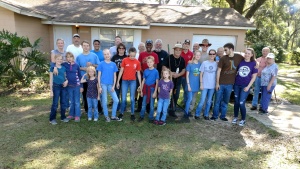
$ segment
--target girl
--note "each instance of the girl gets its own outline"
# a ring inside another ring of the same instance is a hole
[[[154,124],[159,125],[164,125],[166,124],[166,120],[167,112],[170,102],[170,96],[172,93],[173,88],[174,86],[170,74],[171,76],[171,71],[168,69],[164,69],[161,76],[162,78],[158,83],[158,94],[159,92],[158,98],[159,98],[158,102],[156,118],[154,122]],[[162,116],[161,117],[161,112],[163,112]]]
[[[141,97],[143,97],[142,108],[140,113],[140,117],[139,121],[141,121],[144,119],[144,115],[146,110],[146,105],[150,103],[150,107],[149,120],[150,123],[153,123],[154,119],[153,114],[154,116],[154,104],[156,96],[157,91],[157,87],[159,76],[157,69],[154,68],[154,57],[152,56],[148,56],[147,59],[147,64],[148,68],[143,72],[143,78],[141,90]]]
[[[98,121],[99,114],[98,111],[98,100],[99,96],[98,93],[98,89],[99,87],[97,78],[95,77],[96,75],[96,71],[94,67],[93,66],[89,66],[86,71],[88,72],[82,76],[81,83],[83,83],[87,82],[87,93],[86,98],[87,96],[88,112],[88,121],[91,121],[93,116],[92,111],[93,107],[94,109],[94,121]]]
[[[185,112],[184,117],[187,118],[190,116],[189,109],[192,99],[195,93],[198,93],[200,85],[200,78],[199,76],[200,72],[200,68],[201,64],[199,61],[201,57],[201,52],[198,50],[196,50],[190,64],[189,62],[186,68],[186,79],[187,85],[188,97],[185,106]]]
[[[75,122],[79,122],[80,120],[81,113],[80,104],[80,92],[82,92],[82,84],[80,83],[80,79],[82,78],[80,73],[80,69],[79,65],[74,62],[74,56],[71,52],[67,52],[66,55],[67,62],[65,62],[62,64],[66,69],[66,76],[68,80],[68,85],[67,90],[69,95],[70,101],[71,102],[69,115],[67,118],[70,120],[75,118]]]
[[[110,122],[110,120],[120,121],[122,120],[117,117],[116,118],[117,105],[118,107],[119,100],[115,91],[116,77],[116,73],[118,70],[116,64],[110,60],[110,54],[108,49],[104,49],[103,51],[105,60],[99,64],[97,68],[98,72],[99,93],[102,94],[102,104],[104,115],[106,119],[106,122]],[[111,120],[108,115],[107,102],[107,92],[109,92],[113,100],[112,115]]]
[[[269,53],[266,58],[267,58],[267,66],[262,70],[261,77],[262,98],[261,105],[261,109],[263,110],[259,111],[264,114],[268,114],[268,109],[269,103],[271,99],[272,92],[274,89],[277,83],[277,79],[276,79],[278,72],[278,67],[276,63],[275,62],[275,56],[273,53]]]
[[[68,81],[66,78],[66,69],[61,65],[63,61],[62,56],[60,55],[55,55],[55,67],[57,68],[58,72],[59,73],[55,76],[53,76],[53,67],[50,68],[50,79],[49,83],[50,87],[50,95],[52,98],[53,96],[51,109],[50,116],[49,120],[52,125],[56,125],[57,124],[56,119],[56,112],[58,105],[58,101],[60,98],[60,105],[61,111],[60,109],[61,117],[61,121],[66,122],[70,121],[66,118],[65,114],[66,108],[66,101],[65,97],[66,93],[66,87],[68,83]]]
[[[200,113],[206,100],[206,104],[203,115],[205,120],[209,120],[209,111],[211,106],[212,100],[213,95],[215,90],[216,76],[217,67],[217,63],[215,62],[216,52],[214,49],[212,49],[208,51],[209,59],[203,62],[200,68],[201,73],[200,74],[200,82],[201,98],[199,103],[196,109],[195,116],[195,118],[196,120],[200,119]]]
[[[120,85],[119,83],[122,76],[122,101],[120,114],[118,118],[122,119],[124,113],[128,87],[130,87],[130,91],[131,111],[131,120],[135,122],[134,109],[135,105],[135,101],[134,96],[135,98],[136,84],[136,72],[139,82],[140,85],[141,83],[141,77],[140,73],[141,67],[140,63],[135,57],[136,53],[136,49],[132,46],[129,50],[129,57],[123,59],[117,82],[117,89],[120,89]]]
[[[234,90],[235,101],[234,104],[234,118],[232,122],[232,124],[236,124],[237,122],[238,114],[239,110],[241,111],[241,115],[242,117],[240,123],[239,121],[239,126],[243,126],[245,125],[246,111],[245,102],[248,96],[250,87],[251,87],[254,82],[255,81],[258,70],[256,67],[255,54],[254,50],[252,48],[248,48],[245,53],[244,59],[238,66],[237,70],[237,75],[235,79]]]

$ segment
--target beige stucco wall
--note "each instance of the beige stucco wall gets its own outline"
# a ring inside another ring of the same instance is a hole
[[[165,27],[151,26],[149,30],[142,30],[142,42],[144,42],[149,38],[154,40],[159,38],[163,40],[164,45],[163,46],[164,49],[167,50],[167,44],[170,44],[170,49],[175,43],[179,42],[184,43],[182,42],[186,39],[190,39],[192,42],[193,36],[194,35],[221,35],[236,36],[237,41],[235,49],[235,51],[243,51],[245,47],[244,46],[245,34],[246,30],[221,29],[203,28],[191,28],[169,27]]]
[[[16,31],[15,28],[15,23],[14,12],[11,11],[4,8],[0,7],[0,28],[1,32],[4,28],[4,30],[7,30],[13,33]]]
[[[51,48],[50,47],[50,42],[49,25],[45,25],[41,23],[41,19],[27,16],[22,15],[15,13],[15,22],[16,32],[20,35],[29,37],[30,41],[33,42],[34,42],[36,39],[41,38],[40,48],[42,51],[49,52]]]

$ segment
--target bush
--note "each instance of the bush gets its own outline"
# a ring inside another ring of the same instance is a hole
[[[1,84],[7,87],[28,87],[30,84],[33,78],[41,75],[45,73],[49,69],[49,65],[44,53],[38,50],[40,39],[35,40],[34,43],[30,43],[29,39],[26,37],[21,37],[16,34],[17,33],[13,34],[7,31],[3,30],[4,31],[0,31],[0,75],[2,80]]]
[[[292,52],[290,59],[291,64],[293,64],[300,65],[300,48],[298,48]]]

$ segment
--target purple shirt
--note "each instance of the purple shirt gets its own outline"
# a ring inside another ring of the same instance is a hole
[[[89,98],[97,99],[98,95],[97,85],[98,81],[96,77],[94,80],[92,80],[86,79],[88,85],[87,89],[87,93],[86,97]]]
[[[169,99],[170,97],[170,90],[173,89],[173,82],[171,80],[168,82],[163,81],[165,80],[160,80],[158,84],[159,89],[160,87],[160,91],[158,97],[158,98],[165,99]]]
[[[258,69],[255,68],[256,64],[256,62],[255,61],[249,62],[245,62],[244,60],[242,61],[241,61],[238,67],[237,75],[235,80],[235,84],[237,85],[246,86],[250,83],[253,73],[254,74],[258,72]]]

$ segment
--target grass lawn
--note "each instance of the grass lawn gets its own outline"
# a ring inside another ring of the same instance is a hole
[[[278,80],[278,84],[275,89],[276,93],[278,94],[280,98],[283,98],[294,104],[300,105],[300,67],[295,65],[283,64],[278,64],[279,66]]]
[[[247,117],[247,123],[245,127],[231,125],[230,122],[195,120],[191,118],[189,123],[181,123],[177,120],[168,118],[167,126],[156,126],[147,122],[147,117],[144,122],[130,122],[128,112],[125,116],[124,121],[106,123],[102,115],[99,122],[88,122],[84,114],[80,123],[71,122],[65,123],[59,122],[55,127],[49,124],[48,119],[51,102],[48,92],[37,94],[28,94],[16,93],[0,98],[0,168],[100,168],[120,168],[124,169],[135,168],[231,168],[300,168],[299,161],[300,137],[289,137],[283,136],[261,124],[253,118]],[[232,115],[232,105],[227,116],[231,119]]]

